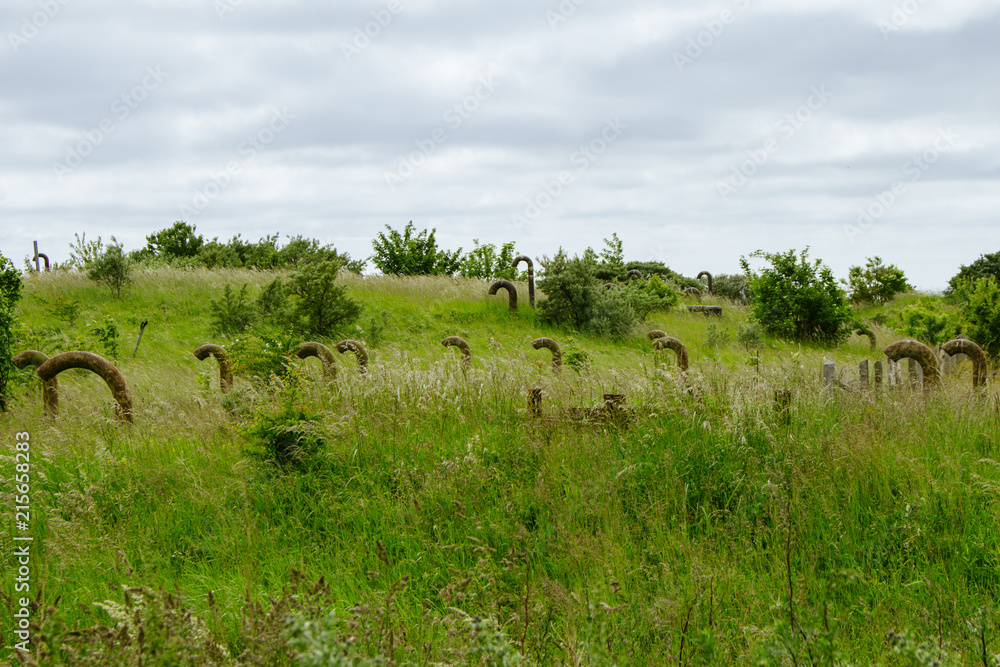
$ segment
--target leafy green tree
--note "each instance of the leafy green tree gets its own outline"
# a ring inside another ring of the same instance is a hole
[[[589,330],[602,335],[617,337],[625,335],[637,321],[636,314],[624,293],[616,289],[604,289],[599,282],[596,272],[598,266],[597,255],[589,247],[582,256],[567,257],[561,247],[553,258],[543,257],[541,261],[544,273],[537,286],[548,297],[538,303],[539,316],[543,321],[570,327],[577,330]]]
[[[952,294],[961,284],[965,283],[972,284],[978,279],[991,276],[998,281],[1000,281],[1000,251],[994,253],[981,255],[978,259],[968,266],[962,265],[958,274],[957,274],[949,280],[948,294]]]
[[[896,294],[913,289],[907,281],[904,272],[893,264],[885,265],[880,257],[876,256],[868,259],[865,267],[856,266],[850,267],[848,283],[851,290],[851,301],[858,303],[866,302],[868,303],[883,304],[890,301]]]
[[[131,277],[132,263],[125,253],[122,245],[112,235],[111,239],[112,243],[105,248],[98,258],[89,264],[88,275],[89,279],[106,284],[120,299],[123,289],[132,282]]]
[[[67,263],[68,266],[80,269],[88,269],[92,263],[97,261],[104,251],[103,241],[99,235],[96,241],[87,241],[85,231],[82,235],[74,234],[76,242],[69,244],[70,250],[69,259]]]
[[[15,331],[16,323],[15,312],[16,306],[21,297],[23,285],[20,274],[16,269],[12,261],[0,254],[0,411],[6,411],[8,395],[8,381],[15,368],[10,360],[15,353],[16,336]]]
[[[749,281],[753,316],[768,333],[786,339],[838,343],[850,335],[851,310],[845,293],[838,285],[831,269],[823,264],[821,260],[807,261],[807,248],[798,254],[793,249],[783,253],[769,253],[759,250],[749,256],[763,259],[771,265],[757,273],[752,271],[747,258],[741,258],[741,263]]]
[[[622,275],[626,272],[624,258],[622,241],[618,238],[617,233],[613,233],[610,239],[604,238],[605,248],[600,254],[603,269],[613,272],[617,276]]]
[[[362,305],[347,295],[345,287],[335,284],[341,264],[336,261],[327,260],[319,262],[307,264],[291,275],[288,292],[296,297],[291,307],[291,315],[295,328],[305,335],[310,337],[328,336],[340,326],[353,322],[362,312]]]
[[[478,239],[473,239],[475,247],[462,258],[459,274],[464,277],[488,280],[495,280],[499,279],[516,280],[519,272],[511,265],[515,256],[514,242],[504,243],[498,251],[494,244],[480,245]]]
[[[992,276],[985,276],[970,282],[959,282],[955,292],[964,302],[960,309],[960,314],[964,323],[963,332],[965,336],[979,345],[993,358],[1000,356],[1000,282]]]
[[[200,235],[195,235],[196,227],[181,221],[176,221],[170,228],[164,229],[146,237],[147,243],[146,252],[154,256],[164,256],[169,258],[178,257],[196,257],[204,244],[204,238]]]
[[[370,259],[385,275],[454,275],[461,267],[461,248],[454,252],[439,250],[435,238],[436,229],[424,230],[414,235],[414,226],[411,220],[401,233],[386,225],[388,236],[380,231],[373,243],[375,253]]]

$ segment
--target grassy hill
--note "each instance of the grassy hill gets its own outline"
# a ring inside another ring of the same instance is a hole
[[[212,334],[210,305],[227,283],[260,288],[275,276],[264,271],[164,269],[141,272],[122,300],[76,273],[31,275],[19,313],[28,345],[49,354],[77,348],[107,354],[92,330],[114,322],[122,336],[115,362],[129,383],[135,406],[134,427],[117,422],[104,381],[84,370],[61,373],[59,416],[43,416],[39,380],[24,370],[10,411],[0,415],[7,443],[3,465],[13,468],[15,432],[30,433],[32,582],[41,664],[296,664],[402,664],[840,664],[917,664],[917,644],[945,651],[960,664],[982,664],[975,630],[1000,593],[1000,557],[997,401],[993,390],[973,394],[969,369],[961,366],[938,390],[824,391],[819,376],[825,358],[852,365],[877,354],[860,335],[835,351],[755,337],[743,309],[727,303],[721,320],[681,309],[655,316],[626,340],[611,341],[544,326],[526,304],[509,314],[505,296],[488,297],[484,282],[447,278],[344,277],[349,293],[366,305],[359,323],[338,333],[366,344],[371,360],[363,376],[351,355],[337,355],[337,378],[325,379],[316,360],[294,360],[282,378],[238,375],[232,392],[220,394],[216,364],[191,354],[200,344],[219,341],[255,360],[297,340],[228,341]],[[672,352],[653,352],[644,332],[656,327],[685,342],[691,356],[690,373],[678,373]],[[549,353],[529,346],[539,336],[552,336],[577,363],[552,373]],[[604,393],[624,394],[624,411],[581,421],[570,410],[602,408]],[[299,463],[280,467],[264,459],[291,439],[308,451]],[[471,368],[463,373],[457,351],[440,345],[450,334],[465,337],[474,352]],[[528,412],[527,392],[542,389],[542,418]],[[75,321],[52,314],[60,303],[81,302]],[[904,337],[877,325],[878,347]],[[775,391],[792,393],[789,412],[776,410]],[[18,533],[12,513],[1,529],[5,545]],[[15,590],[15,568],[2,572],[4,596]],[[16,503],[9,473],[0,484],[9,508]],[[143,320],[149,322],[135,358],[135,337]],[[0,631],[5,647],[16,642],[7,623]]]

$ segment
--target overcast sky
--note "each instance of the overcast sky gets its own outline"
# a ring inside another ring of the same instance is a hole
[[[874,254],[900,266],[918,288],[942,289],[959,267],[1000,248],[1000,0],[725,0],[704,3],[630,0],[402,0],[324,3],[289,0],[3,0],[0,11],[0,250],[20,267],[34,239],[53,260],[65,260],[74,233],[117,238],[130,248],[143,246],[146,235],[184,219],[209,239],[303,234],[364,259],[372,253],[371,240],[385,225],[435,228],[443,248],[514,241],[518,251],[534,257],[601,246],[616,231],[629,259],[658,260],[687,275],[738,272],[741,255],[809,246],[841,276]]]

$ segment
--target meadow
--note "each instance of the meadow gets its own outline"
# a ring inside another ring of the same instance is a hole
[[[241,270],[140,270],[121,300],[80,273],[31,274],[18,313],[28,345],[49,354],[80,348],[106,354],[92,330],[113,320],[122,336],[115,363],[130,384],[135,425],[120,424],[103,380],[82,370],[61,373],[59,415],[43,415],[40,382],[29,368],[18,376],[12,404],[0,417],[5,443],[0,491],[12,510],[15,433],[31,434],[34,652],[22,664],[249,665],[551,665],[995,665],[997,596],[1000,591],[998,391],[973,391],[969,363],[945,377],[940,388],[823,389],[822,361],[854,366],[904,335],[877,325],[878,351],[861,335],[834,349],[774,340],[754,333],[744,308],[724,301],[722,319],[689,312],[683,306],[651,318],[622,341],[549,327],[538,321],[519,282],[520,309],[508,313],[506,295],[489,297],[483,281],[442,277],[407,278],[344,276],[341,280],[366,309],[357,324],[338,333],[365,343],[371,360],[363,375],[351,354],[337,355],[337,378],[325,378],[316,359],[292,359],[281,376],[237,375],[232,391],[220,393],[216,362],[195,360],[192,350],[206,342],[235,344],[211,332],[210,302],[229,284],[259,290],[276,274]],[[658,328],[686,343],[692,367],[680,374],[671,351],[653,351],[645,332]],[[561,373],[553,373],[548,352],[529,345],[542,335],[559,341],[565,356]],[[278,466],[267,455],[290,438],[306,452],[295,464]],[[468,341],[474,358],[468,371],[440,340],[456,334]],[[573,419],[573,408],[602,408],[604,394],[624,394],[622,408]],[[16,569],[5,567],[0,578],[3,605],[13,613]],[[9,546],[17,532],[12,511],[4,511],[0,540]],[[541,416],[529,411],[527,394],[542,389]],[[0,645],[14,645],[10,622],[2,624]],[[58,306],[76,300],[82,305],[71,319]],[[132,354],[141,321],[149,321],[136,356]],[[785,389],[792,393],[787,411],[774,398]]]

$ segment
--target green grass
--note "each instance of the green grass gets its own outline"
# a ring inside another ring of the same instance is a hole
[[[274,274],[245,271],[156,271],[142,272],[121,302],[79,274],[32,275],[20,311],[26,345],[50,354],[71,349],[102,350],[87,328],[114,319],[124,338],[116,363],[129,382],[136,408],[133,428],[117,423],[103,381],[80,370],[60,375],[60,415],[43,417],[39,381],[24,372],[9,411],[0,418],[8,444],[20,430],[31,433],[33,585],[41,610],[56,604],[42,634],[57,645],[59,623],[82,629],[116,621],[93,603],[123,600],[122,586],[176,591],[213,636],[245,664],[293,664],[284,620],[300,646],[334,646],[344,655],[385,657],[390,664],[497,664],[504,653],[538,664],[789,664],[829,664],[834,646],[850,664],[912,664],[889,650],[888,633],[903,630],[948,652],[961,664],[980,664],[967,622],[982,605],[994,610],[1000,586],[1000,434],[995,391],[975,396],[965,367],[930,395],[898,389],[866,393],[822,390],[819,370],[827,357],[844,366],[875,355],[860,336],[833,350],[766,339],[758,347],[707,345],[710,324],[736,338],[747,313],[727,303],[722,320],[680,310],[656,316],[622,342],[546,327],[526,305],[509,314],[505,296],[489,297],[483,282],[442,278],[345,278],[350,294],[366,305],[360,321],[337,334],[367,343],[370,371],[360,376],[351,355],[337,355],[338,377],[326,382],[316,360],[298,361],[283,380],[237,377],[234,391],[221,396],[213,361],[198,362],[191,352],[204,342],[224,342],[211,334],[209,303],[227,283],[259,290]],[[323,443],[318,452],[283,470],[258,460],[248,426],[289,407],[316,417],[302,428]],[[603,393],[625,393],[628,423],[572,421],[564,409],[601,406]],[[529,346],[540,335],[589,354],[590,365],[552,375],[548,352]],[[655,327],[685,342],[692,370],[682,378],[670,352],[654,353],[644,333]],[[49,305],[60,297],[81,300],[81,314],[73,327],[52,318]],[[463,374],[458,352],[439,343],[447,335],[462,335],[473,349],[473,367]],[[323,577],[330,594],[311,611],[296,572],[312,583]],[[191,629],[177,620],[148,625],[146,637],[182,635]],[[788,424],[775,412],[774,391],[793,391]],[[528,415],[526,392],[543,388],[543,419]],[[166,650],[141,664],[187,664]],[[17,531],[10,511],[0,535],[6,545]],[[4,568],[0,591],[14,591],[14,569]],[[141,320],[150,321],[137,356],[131,357]],[[100,664],[127,664],[131,645]],[[8,472],[1,485],[8,508],[15,504]],[[880,325],[879,348],[901,336]],[[194,643],[189,664],[210,664]],[[262,623],[271,633],[250,632],[246,623]],[[2,644],[15,641],[5,623]],[[2,465],[14,466],[11,444]]]

